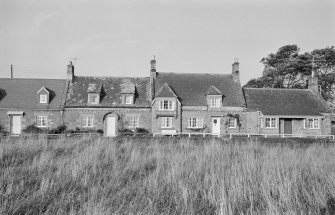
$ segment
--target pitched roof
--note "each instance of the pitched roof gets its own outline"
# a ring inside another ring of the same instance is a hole
[[[261,111],[265,115],[278,115],[307,116],[320,115],[320,113],[325,113],[330,112],[329,107],[325,103],[322,98],[319,94],[311,90],[305,89],[284,89],[262,88],[243,88],[247,106],[247,109],[252,110],[257,110]]]
[[[166,83],[164,83],[162,87],[159,90],[156,95],[156,97],[178,97],[173,91],[170,86]]]
[[[214,86],[224,95],[223,100],[223,106],[243,106],[245,102],[243,96],[242,89],[239,83],[234,82],[231,74],[208,74],[186,73],[182,74],[170,73],[158,73],[155,83],[155,89],[156,95],[159,90],[164,83],[167,83],[179,98],[182,105],[187,106],[207,106],[206,94],[211,86]]]
[[[66,87],[66,80],[52,79],[20,79],[16,78],[12,79],[4,78],[0,78],[0,88],[2,89],[3,93],[2,99],[0,101],[0,108],[30,109],[61,109],[64,102],[65,91]],[[50,100],[49,104],[39,104],[37,97],[37,92],[43,87],[49,90],[50,96]]]
[[[70,83],[66,99],[65,107],[107,107],[118,107],[129,106],[122,103],[122,97],[124,93],[135,93],[135,103],[130,107],[151,107],[150,96],[150,78],[139,78],[105,77],[76,76],[75,77],[73,83]],[[88,94],[87,89],[90,84],[102,85],[102,88],[100,98],[100,103],[96,105],[87,104]]]
[[[215,86],[211,85],[206,94],[207,95],[222,95],[222,94]]]

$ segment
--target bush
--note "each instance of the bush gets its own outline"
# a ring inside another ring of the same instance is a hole
[[[45,132],[40,128],[35,126],[35,124],[33,124],[28,126],[24,129],[23,130],[24,133],[35,134],[40,134]]]
[[[47,132],[50,134],[61,134],[66,133],[67,127],[66,125],[60,125],[56,128],[52,129]]]
[[[135,131],[135,133],[144,134],[148,134],[149,132],[147,129],[143,128],[136,128]]]

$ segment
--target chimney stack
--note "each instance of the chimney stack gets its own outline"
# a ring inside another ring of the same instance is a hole
[[[70,62],[69,60],[69,64],[67,66],[67,80],[71,81],[72,82],[73,82],[74,76],[74,67],[71,60]]]
[[[151,99],[153,100],[155,96],[155,80],[157,76],[156,67],[156,61],[154,56],[154,59],[150,61],[151,66],[150,75],[150,87]]]
[[[311,76],[308,80],[308,89],[312,90],[316,92],[319,92],[319,88],[318,79],[316,76],[315,78],[314,71],[312,71],[312,75]]]
[[[233,81],[237,83],[238,82],[240,82],[239,71],[239,63],[237,58],[236,57],[234,61],[235,61],[232,65],[232,69]]]

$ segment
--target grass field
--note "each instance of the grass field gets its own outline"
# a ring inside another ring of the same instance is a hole
[[[38,139],[2,139],[0,145],[0,173],[1,178],[0,197],[0,214],[148,214],[330,214],[329,209],[334,203],[335,191],[335,145],[328,143],[296,144],[292,142],[286,144],[265,142],[254,140],[238,140],[232,141],[225,140],[155,139],[106,139],[102,138],[94,139],[87,137],[54,140]]]

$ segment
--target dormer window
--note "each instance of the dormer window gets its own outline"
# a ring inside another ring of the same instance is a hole
[[[134,99],[133,95],[126,95],[125,98],[125,104],[133,104],[133,99],[134,101],[133,97]]]
[[[44,104],[47,103],[47,97],[49,97],[45,94],[40,94],[39,99],[40,97],[39,102],[40,103]]]
[[[209,106],[212,107],[221,107],[221,98],[217,97],[211,97],[213,98],[209,98]]]
[[[88,101],[89,99],[89,104],[99,104],[99,95],[95,94],[91,94],[87,95],[89,96]]]
[[[91,105],[96,105],[100,103],[100,97],[102,89],[102,84],[92,83],[91,82],[88,86],[87,92],[88,94],[88,98],[87,103]]]
[[[42,104],[48,104],[49,102],[49,98],[50,94],[49,90],[48,90],[44,87],[41,88],[41,89],[37,91],[37,103]]]

